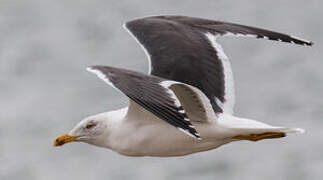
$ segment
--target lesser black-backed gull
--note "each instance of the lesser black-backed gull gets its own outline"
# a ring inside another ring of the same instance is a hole
[[[55,147],[74,141],[79,141],[111,149],[121,154],[131,156],[156,156],[163,157],[184,155],[213,149],[227,143],[239,140],[246,140],[255,141],[283,137],[288,133],[304,132],[304,129],[272,126],[258,121],[233,116],[234,96],[234,87],[232,71],[229,60],[223,51],[221,45],[216,42],[216,38],[220,36],[245,36],[311,46],[312,42],[304,40],[288,35],[258,28],[224,22],[203,19],[183,16],[154,16],[133,20],[123,25],[143,48],[148,56],[150,69],[148,75],[128,70],[104,66],[91,66],[87,70],[95,74],[100,78],[129,97],[129,106],[119,110],[102,113],[86,118],[75,126],[69,133],[58,137],[54,142]]]

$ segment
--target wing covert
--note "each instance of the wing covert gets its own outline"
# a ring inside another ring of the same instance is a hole
[[[179,129],[189,135],[195,138],[200,139],[200,135],[190,121],[190,120],[182,106],[180,102],[173,91],[169,88],[172,84],[176,84],[176,82],[166,80],[161,78],[143,74],[136,72],[128,70],[118,68],[114,68],[106,66],[92,66],[86,69],[95,74],[110,85],[114,87],[119,90],[127,96],[133,101],[156,116]]]

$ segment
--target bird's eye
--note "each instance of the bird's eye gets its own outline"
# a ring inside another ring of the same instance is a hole
[[[96,125],[94,124],[88,124],[84,127],[87,129],[90,129],[94,127]]]

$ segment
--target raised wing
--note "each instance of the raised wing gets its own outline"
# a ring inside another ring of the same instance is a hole
[[[154,16],[135,20],[128,22],[124,26],[142,46],[148,56],[150,64],[150,74],[164,78],[185,83],[193,86],[201,90],[207,97],[211,103],[215,113],[225,113],[232,114],[234,103],[234,88],[233,77],[230,63],[223,51],[221,45],[216,42],[216,37],[224,35],[246,36],[286,42],[304,45],[311,45],[314,43],[284,34],[258,28],[223,22],[182,16]]]
[[[182,84],[173,81],[169,81],[155,76],[146,75],[133,71],[105,66],[92,66],[86,69],[95,74],[100,78],[110,85],[114,87],[119,90],[126,95],[133,101],[156,116],[177,128],[187,134],[200,140],[200,136],[190,121],[189,117],[186,114],[180,102],[173,91],[169,86],[176,84]]]

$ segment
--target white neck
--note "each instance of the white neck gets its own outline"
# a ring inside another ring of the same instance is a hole
[[[111,148],[111,143],[110,138],[114,138],[114,134],[112,133],[118,132],[117,128],[118,129],[122,123],[123,122],[128,110],[128,107],[127,107],[125,108],[124,108],[112,111],[101,113],[91,116],[91,118],[93,118],[103,120],[101,121],[105,123],[107,129],[104,134],[101,135],[95,139],[93,139],[87,143],[98,146],[102,147]]]

